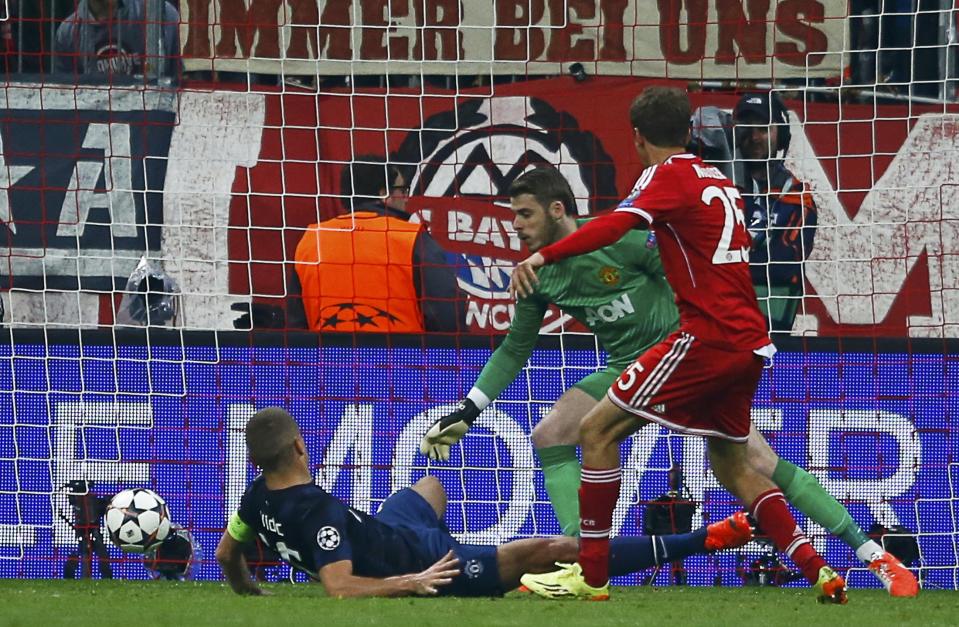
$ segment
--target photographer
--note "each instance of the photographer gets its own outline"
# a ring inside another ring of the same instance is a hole
[[[771,331],[787,333],[791,331],[797,310],[804,294],[804,280],[803,263],[813,249],[817,220],[817,210],[808,186],[785,167],[784,161],[791,139],[788,111],[779,97],[772,93],[747,93],[741,97],[733,112],[736,174],[743,174],[734,179],[743,192],[753,242],[750,257],[752,278],[761,307],[765,310]]]

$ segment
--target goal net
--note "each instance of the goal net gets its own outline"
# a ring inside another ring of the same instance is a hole
[[[570,181],[579,218],[609,210],[628,193],[641,171],[629,128],[629,103],[647,84],[687,86],[694,109],[708,108],[719,122],[700,126],[728,150],[707,155],[769,211],[747,215],[756,240],[752,278],[780,352],[764,374],[751,415],[782,457],[810,470],[867,531],[876,524],[919,551],[912,563],[927,587],[959,587],[957,391],[957,153],[955,13],[951,4],[923,3],[895,10],[886,3],[815,0],[752,1],[390,0],[124,1],[115,16],[90,25],[88,0],[11,1],[0,36],[5,79],[0,96],[0,306],[0,577],[61,577],[98,561],[88,509],[123,488],[151,487],[168,501],[173,521],[191,530],[202,549],[193,577],[219,578],[212,551],[254,470],[246,461],[243,427],[258,408],[286,407],[302,427],[319,485],[358,508],[374,512],[389,494],[430,473],[449,491],[448,527],[464,542],[487,543],[559,532],[529,435],[566,388],[605,365],[605,353],[580,322],[550,308],[536,350],[519,376],[482,416],[448,462],[431,463],[417,452],[419,439],[433,421],[464,397],[509,326],[515,307],[508,294],[510,271],[528,252],[513,228],[507,188],[518,175],[536,165],[552,165]],[[305,306],[311,286],[297,269],[298,245],[310,236],[358,260],[371,251],[352,239],[370,205],[409,213],[403,257],[430,271],[411,286],[384,272],[371,272],[365,290],[418,296],[422,317],[402,326],[386,308],[343,300],[320,307]],[[614,533],[642,534],[646,506],[674,488],[696,506],[690,525],[719,520],[739,507],[709,472],[704,443],[648,425],[623,445],[624,486],[614,519]],[[751,189],[729,113],[746,93],[773,94],[785,105],[774,151],[796,180],[800,211],[779,217],[778,195]],[[753,543],[743,551],[686,560],[688,583],[735,585],[756,579],[767,550]],[[816,547],[857,586],[877,585],[848,547],[800,516]],[[105,542],[113,577],[146,578],[142,563]],[[626,305],[612,301],[590,315],[613,321]],[[624,580],[668,583],[677,577],[663,570]],[[433,257],[422,251],[418,225],[433,238]],[[265,565],[266,577],[286,578],[284,568]]]

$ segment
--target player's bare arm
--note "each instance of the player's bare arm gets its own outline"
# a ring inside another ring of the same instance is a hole
[[[545,261],[542,255],[537,252],[521,262],[515,267],[511,276],[510,288],[510,293],[512,298],[526,297],[532,294],[539,282],[536,272],[537,269],[545,265]]]
[[[234,592],[241,595],[262,595],[269,593],[258,586],[251,577],[243,554],[243,544],[232,537],[228,532],[224,530],[216,550],[216,558],[227,580]]]
[[[423,572],[384,578],[361,577],[353,575],[352,560],[343,560],[326,565],[319,571],[320,581],[329,595],[342,598],[351,597],[394,597],[414,595],[421,596],[432,596],[439,593],[440,588],[450,584],[460,571],[458,558],[450,551]]]
[[[542,258],[542,265],[552,264],[569,257],[581,255],[606,247],[616,242],[632,229],[644,226],[649,222],[645,215],[636,212],[614,211],[589,221],[573,233],[554,243],[541,249],[539,253]]]

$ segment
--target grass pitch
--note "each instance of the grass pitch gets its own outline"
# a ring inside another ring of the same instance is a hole
[[[809,589],[743,588],[616,588],[609,603],[551,602],[516,592],[500,599],[412,598],[388,599],[334,599],[325,597],[319,585],[269,585],[273,597],[237,597],[223,584],[122,581],[0,580],[0,625],[56,625],[85,626],[129,625],[190,627],[200,625],[277,625],[294,627],[312,625],[412,625],[416,627],[476,627],[496,625],[567,627],[578,625],[758,625],[773,627],[797,625],[845,626],[856,625],[959,625],[959,591],[923,591],[917,599],[893,599],[879,590],[852,590],[848,606],[818,606]]]

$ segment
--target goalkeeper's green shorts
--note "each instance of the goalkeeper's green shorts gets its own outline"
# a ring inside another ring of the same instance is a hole
[[[606,368],[591,374],[585,377],[572,386],[583,391],[590,396],[598,401],[605,397],[608,390],[617,379],[621,373],[625,368],[625,366],[610,365]]]

